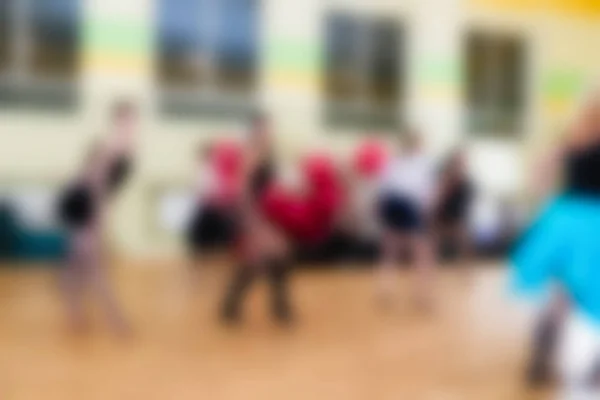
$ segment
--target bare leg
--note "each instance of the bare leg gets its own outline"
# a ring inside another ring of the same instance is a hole
[[[267,276],[271,286],[271,307],[273,315],[280,323],[291,323],[293,316],[293,314],[290,302],[289,285],[289,277],[291,269],[286,259],[277,258],[269,262],[267,266]]]
[[[434,264],[434,257],[431,238],[428,233],[410,236],[410,244],[415,256],[415,299],[417,305],[428,309],[433,306],[433,282],[435,269]]]
[[[468,228],[465,223],[460,223],[455,227],[453,227],[453,237],[456,239],[459,250],[462,274],[466,282],[472,281],[473,273],[473,258],[474,258],[472,242],[468,232]]]
[[[112,286],[107,275],[106,265],[103,262],[103,258],[98,246],[93,246],[88,266],[90,277],[90,281],[96,292],[113,329],[120,334],[125,334],[129,333],[130,328],[116,300]]]
[[[70,327],[75,331],[81,331],[85,330],[87,323],[85,318],[84,305],[84,294],[87,281],[84,268],[85,260],[85,250],[82,246],[86,243],[82,243],[83,238],[75,237],[71,241],[67,263],[65,267],[60,273],[60,285],[65,299]]]
[[[222,305],[220,317],[224,322],[229,323],[237,322],[240,320],[241,316],[243,302],[248,291],[255,279],[257,274],[257,268],[253,265],[239,265],[233,272],[233,276],[229,285],[226,291],[225,297]]]
[[[399,238],[394,233],[386,232],[383,237],[382,244],[382,251],[380,265],[377,280],[378,292],[378,296],[383,303],[388,303],[391,299],[394,288],[396,259],[398,252]]]

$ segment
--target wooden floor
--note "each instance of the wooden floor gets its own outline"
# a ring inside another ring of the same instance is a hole
[[[214,312],[225,278],[215,267],[205,274],[201,283],[194,282],[181,266],[163,265],[130,265],[117,268],[115,277],[121,299],[134,323],[136,333],[128,340],[118,339],[108,330],[100,312],[93,310],[93,324],[90,334],[76,338],[66,331],[62,306],[52,271],[40,268],[0,269],[0,399],[86,400],[243,399],[272,400],[321,399],[333,400],[376,399],[486,400],[545,399],[548,393],[527,393],[522,386],[521,374],[527,347],[528,331],[527,314],[510,302],[504,289],[504,270],[498,266],[482,266],[469,281],[452,269],[445,269],[438,282],[439,309],[432,315],[425,315],[413,309],[408,300],[408,273],[402,272],[399,278],[396,308],[382,309],[375,301],[370,271],[360,270],[298,273],[294,282],[294,299],[300,316],[293,329],[280,328],[269,321],[265,286],[259,285],[250,297],[244,324],[236,329],[219,326]]]

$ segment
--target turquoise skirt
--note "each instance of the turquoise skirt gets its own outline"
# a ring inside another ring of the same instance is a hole
[[[572,305],[600,323],[600,198],[595,198],[571,195],[564,195],[555,198],[547,203],[516,246],[510,258],[513,267],[512,288],[520,294],[543,296],[551,283],[556,283],[569,295]]]

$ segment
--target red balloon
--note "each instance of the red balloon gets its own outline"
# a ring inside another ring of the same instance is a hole
[[[221,201],[227,202],[234,201],[238,198],[241,191],[242,184],[241,180],[243,164],[243,150],[241,146],[238,142],[231,140],[223,140],[214,144],[211,152],[210,159],[220,185],[219,196]]]
[[[354,156],[354,168],[362,177],[370,178],[379,174],[384,167],[389,157],[389,153],[386,147],[383,143],[376,141],[367,141],[359,145],[356,150]]]
[[[231,140],[223,140],[214,144],[212,151],[211,158],[215,169],[224,175],[231,176],[240,174],[243,164],[243,151],[241,145],[235,141]]]
[[[315,244],[325,239],[333,228],[336,214],[342,203],[343,197],[342,182],[336,165],[332,158],[325,154],[316,154],[305,158],[301,164],[302,172],[307,183],[308,190],[301,194],[290,192],[281,186],[275,185],[269,188],[262,199],[263,210],[270,220],[278,226],[292,238],[301,243]]]

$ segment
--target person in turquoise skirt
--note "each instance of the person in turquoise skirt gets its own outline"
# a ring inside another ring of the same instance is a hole
[[[600,357],[600,96],[596,95],[586,105],[569,131],[564,145],[554,154],[543,173],[546,178],[559,177],[562,184],[557,194],[550,197],[515,249],[510,260],[513,266],[512,287],[517,293],[547,301],[546,310],[540,324],[532,365],[532,378],[536,378],[536,368],[545,368],[553,348],[556,341],[556,359],[562,386],[560,399],[585,399],[600,398],[592,382],[592,375]]]

